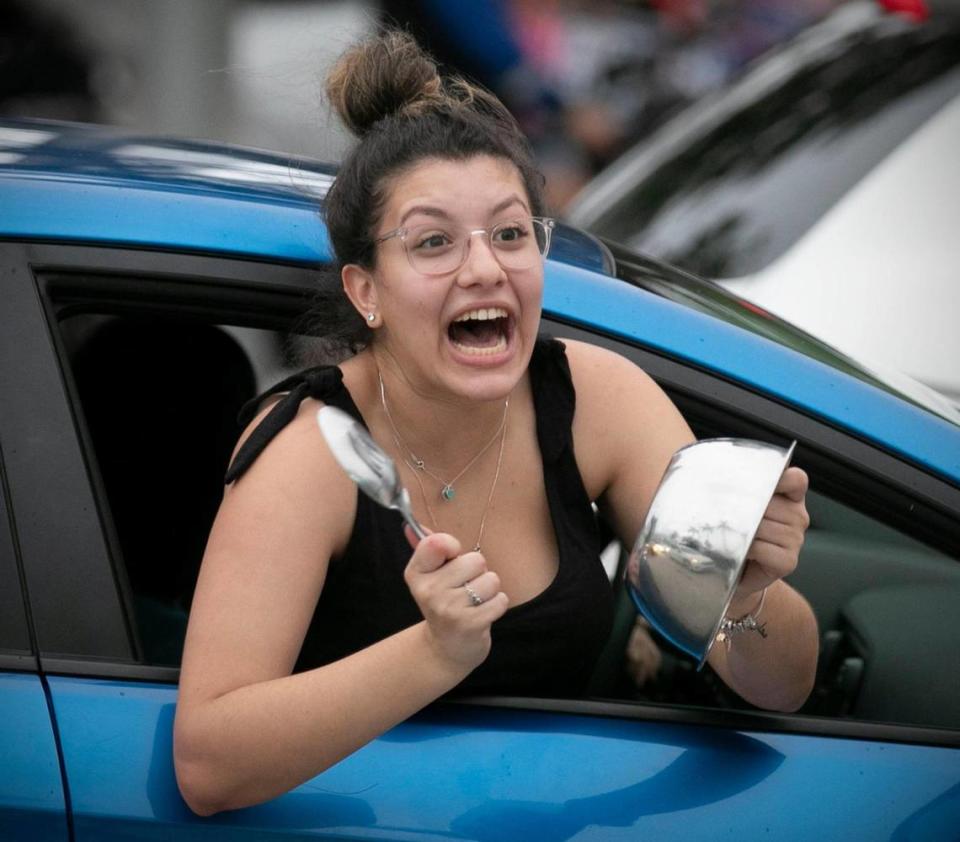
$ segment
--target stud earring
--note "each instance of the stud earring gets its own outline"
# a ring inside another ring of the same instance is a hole
[[[376,315],[372,312],[367,313],[367,318],[368,322],[372,323],[376,320]]]

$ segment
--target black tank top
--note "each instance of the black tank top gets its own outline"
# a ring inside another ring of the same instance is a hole
[[[529,368],[548,505],[559,551],[558,572],[549,586],[532,600],[513,606],[493,626],[490,656],[455,689],[456,693],[486,693],[535,696],[575,696],[582,693],[611,630],[613,609],[612,589],[599,558],[604,542],[574,457],[572,433],[575,395],[563,344],[546,338],[536,344]],[[344,555],[331,560],[327,577],[295,668],[299,672],[337,660],[422,620],[422,616],[402,577],[412,551],[402,532],[402,517],[358,493],[356,520]],[[320,366],[285,379],[243,410],[240,421],[248,423],[264,396],[287,392],[249,436],[226,474],[228,484],[240,476],[278,431],[295,416],[300,403],[307,395],[341,409],[363,422],[336,366]]]

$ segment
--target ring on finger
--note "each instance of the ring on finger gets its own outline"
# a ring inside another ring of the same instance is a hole
[[[473,606],[478,606],[483,604],[484,600],[468,583],[464,583],[462,587],[464,588]]]

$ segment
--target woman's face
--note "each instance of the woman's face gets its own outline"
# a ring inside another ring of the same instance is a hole
[[[527,269],[505,269],[496,258],[488,235],[473,234],[465,261],[459,268],[440,275],[425,275],[410,264],[402,238],[393,237],[378,244],[375,268],[370,272],[379,320],[374,346],[400,367],[403,376],[421,395],[499,401],[509,394],[525,372],[539,328],[543,279],[543,260],[535,259]],[[489,156],[478,156],[462,161],[431,159],[398,176],[392,184],[375,239],[398,228],[421,229],[431,237],[417,242],[408,234],[406,248],[429,250],[457,231],[472,231],[531,217],[529,199],[517,169],[509,161]],[[517,229],[508,227],[501,239],[509,240]]]

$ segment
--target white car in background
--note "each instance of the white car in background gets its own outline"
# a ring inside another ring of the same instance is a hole
[[[941,392],[955,406],[960,400],[960,21],[951,13],[917,24],[883,12],[874,3],[849,3],[789,44],[765,57],[731,88],[686,110],[605,170],[578,196],[566,218],[600,236],[683,267],[776,314],[881,372],[888,381],[900,371]]]

